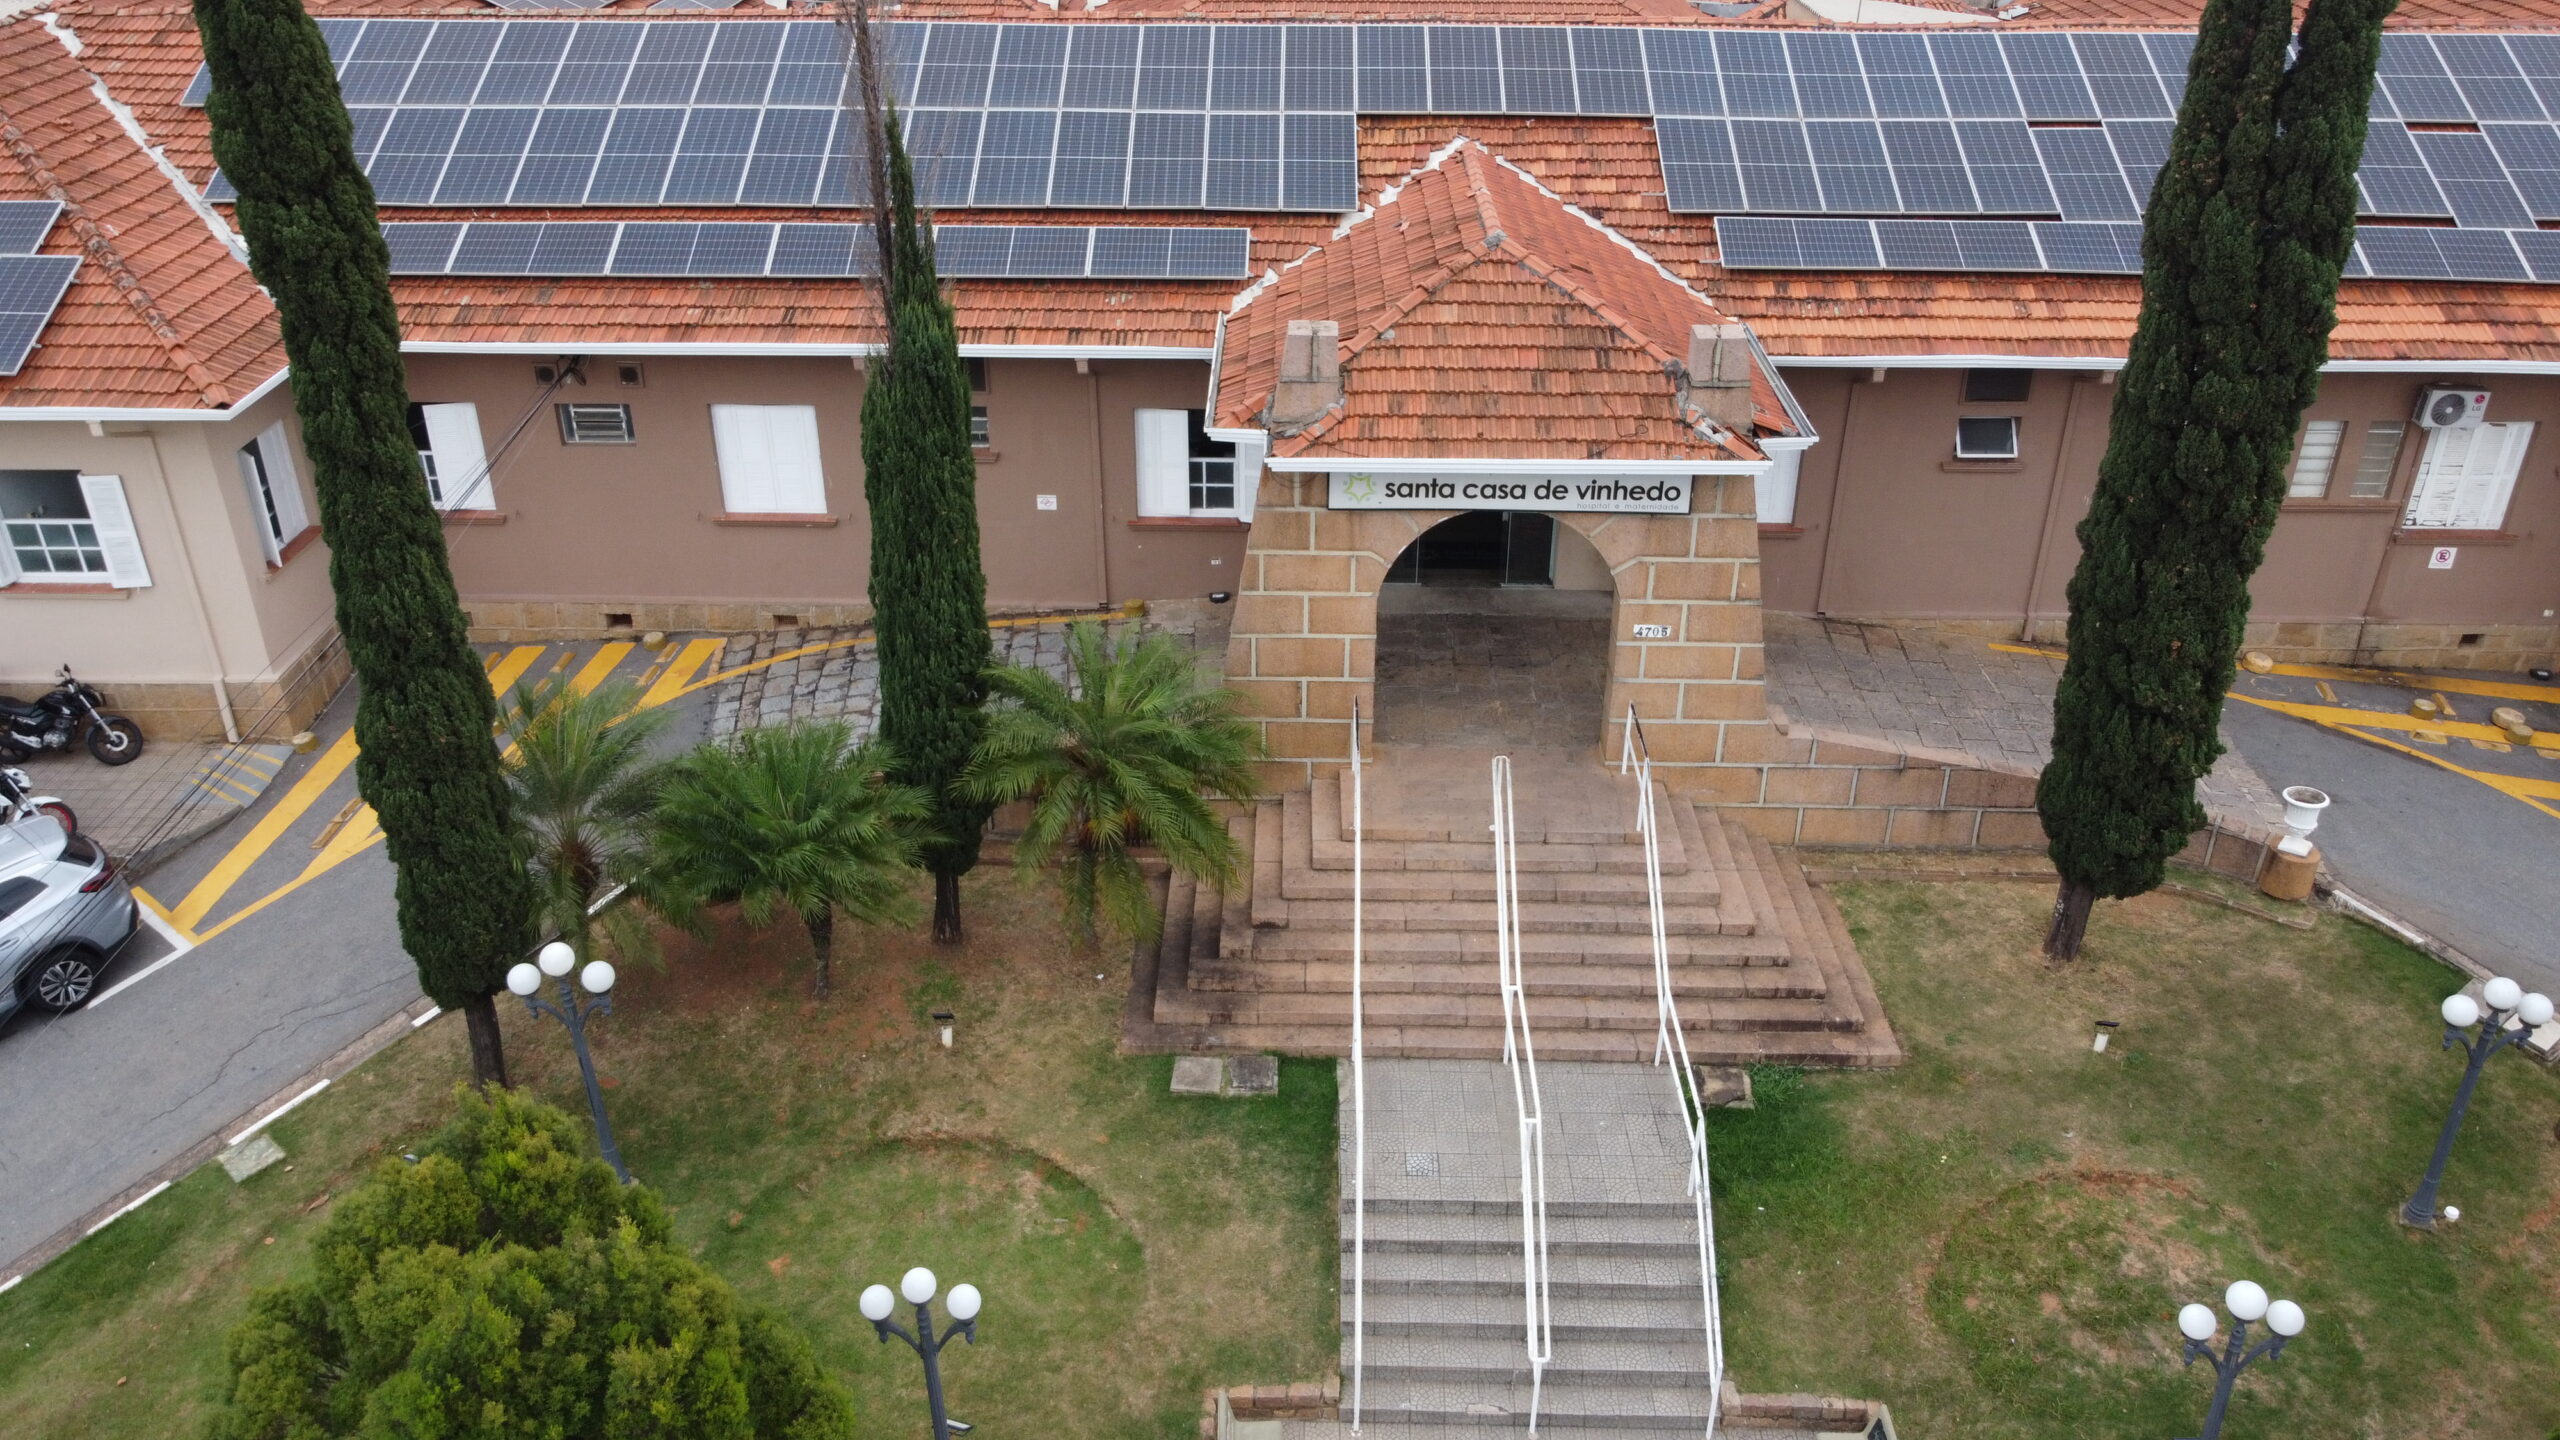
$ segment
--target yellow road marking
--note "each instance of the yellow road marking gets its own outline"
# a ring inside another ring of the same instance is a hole
[[[190,946],[200,944],[200,938],[187,927],[178,923],[172,913],[155,898],[139,886],[134,886],[131,891],[137,902],[146,907]]]
[[[327,749],[307,773],[258,822],[255,827],[196,884],[174,910],[172,920],[182,930],[193,930],[229,889],[284,834],[352,764],[358,752],[352,728]]]
[[[2505,699],[2560,703],[2560,683],[2503,682],[2451,677],[2396,669],[2277,663],[2266,673],[2300,678],[2390,685],[2414,690],[2421,681],[2428,687],[2451,693]],[[1991,642],[1987,647],[1997,652],[2040,655],[2049,658],[2065,658],[2067,652],[2057,647]]]
[[[260,788],[245,781],[209,770],[198,772],[195,788],[217,798],[229,798],[238,804],[245,805],[255,800],[260,793]]]
[[[2560,820],[2560,808],[2546,801],[2560,801],[2560,782],[2472,770],[2374,731],[2388,728],[2410,732],[2411,738],[2442,744],[2448,732],[2489,731],[2489,727],[2460,723],[2428,725],[2398,715],[2267,700],[2235,693],[2230,697],[2256,706],[2305,719],[2326,728],[2416,758],[2473,780]]]
[[[582,694],[591,692],[598,687],[636,646],[630,642],[611,642],[601,646],[595,656],[580,670],[571,683],[573,689]]]
[[[691,678],[722,649],[725,642],[719,639],[695,639],[685,643],[665,660],[654,682],[649,685],[640,703],[643,708],[662,705],[684,692]]]
[[[490,682],[493,693],[503,696],[541,656],[547,647],[539,646],[520,646],[512,649],[490,668]]]

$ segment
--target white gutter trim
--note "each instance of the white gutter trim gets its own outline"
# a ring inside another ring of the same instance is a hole
[[[1359,459],[1294,457],[1265,460],[1265,468],[1288,473],[1477,474],[1583,475],[1757,475],[1771,468],[1768,461],[1605,460],[1433,458],[1406,457]]]
[[[182,409],[150,408],[9,406],[0,403],[0,423],[120,422],[135,423],[222,422],[235,420],[287,381],[290,369],[281,369],[229,407]]]
[[[1796,436],[1769,436],[1755,437],[1755,443],[1766,452],[1780,453],[1808,450],[1820,441],[1819,435],[1807,434]]]
[[[400,346],[404,354],[567,355],[611,356],[872,357],[885,353],[885,345],[856,343],[709,342],[600,341],[566,338],[537,342],[477,342],[406,340]],[[957,348],[963,357],[1021,359],[1076,359],[1212,361],[1215,346],[961,345]]]
[[[2121,357],[2042,357],[2007,355],[1956,355],[1772,356],[1773,363],[1781,367],[1813,369],[1907,369],[1998,368],[2121,371],[2127,362]],[[2402,373],[2434,375],[2503,374],[2526,375],[2560,375],[2560,361],[2435,359],[2422,357],[2402,359],[2332,359],[2320,367],[2324,373]]]

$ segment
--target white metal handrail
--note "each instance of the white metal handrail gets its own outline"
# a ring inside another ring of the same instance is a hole
[[[1491,763],[1492,816],[1499,986],[1505,1023],[1504,1057],[1514,1087],[1522,1189],[1525,1346],[1533,1381],[1528,1433],[1536,1434],[1545,1365],[1552,1359],[1552,1320],[1548,1266],[1543,1114],[1523,979],[1512,773],[1509,756],[1495,756]]]
[[[1365,1104],[1363,971],[1363,779],[1360,749],[1360,709],[1356,700],[1352,703],[1349,752],[1352,787],[1350,820],[1352,853],[1351,974],[1351,1062],[1354,1120],[1354,1184],[1351,1376],[1351,1431],[1360,1432],[1364,1393],[1365,1333],[1365,1178],[1368,1155],[1365,1140]]]
[[[1709,1410],[1706,1435],[1712,1440],[1719,1420],[1724,1364],[1716,1270],[1704,1100],[1699,1093],[1673,991],[1658,826],[1650,757],[1634,706],[1628,706],[1620,761],[1621,775],[1632,773],[1638,781],[1637,819],[1645,856],[1651,941],[1657,992],[1657,1066],[1676,1058],[1672,1087],[1689,1137],[1690,1163],[1687,1185],[1696,1210],[1704,1330],[1709,1356]]]

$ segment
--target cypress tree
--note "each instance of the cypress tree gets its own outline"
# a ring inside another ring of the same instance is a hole
[[[428,997],[467,1016],[475,1075],[484,1083],[506,1081],[493,995],[529,936],[532,894],[510,841],[507,789],[492,736],[495,708],[482,664],[469,645],[438,521],[407,426],[405,377],[374,193],[352,154],[351,129],[322,36],[298,0],[196,0],[195,15],[214,82],[208,106],[215,157],[239,193],[236,212],[256,276],[276,304],[330,559],[337,618],[357,680],[358,787],[377,812],[396,868],[400,932]]]
[[[2166,863],[2206,821],[2194,788],[2221,753],[2218,722],[2249,612],[2249,585],[2277,516],[2296,430],[2317,386],[2353,225],[2366,111],[2390,0],[2312,0],[2291,68],[2292,0],[2210,0],[2203,15],[2185,98],[2144,222],[2144,305],[2111,411],[2109,443],[2089,512],[2077,530],[2083,553],[2069,587],[2068,660],[2055,699],[2054,757],[2039,782],[2038,805],[2061,882],[2044,950],[2058,960],[2077,956],[2093,899],[2141,894],[2161,883]]]
[[[928,794],[934,806],[922,859],[935,878],[934,939],[948,943],[961,939],[958,878],[976,864],[990,804],[972,797],[958,784],[982,733],[987,671],[992,663],[976,506],[967,371],[958,353],[954,312],[940,289],[927,221],[917,211],[912,167],[878,78],[865,4],[855,4],[855,56],[870,152],[875,236],[887,327],[886,353],[874,369],[861,409],[865,493],[872,529],[869,590],[880,669],[879,736],[897,758],[896,778]]]

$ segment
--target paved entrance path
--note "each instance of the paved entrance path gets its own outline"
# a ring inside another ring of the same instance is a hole
[[[1610,596],[1601,592],[1525,591],[1482,588],[1394,587],[1382,593],[1376,642],[1377,743],[1580,750],[1599,743],[1608,677]]]

